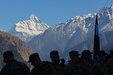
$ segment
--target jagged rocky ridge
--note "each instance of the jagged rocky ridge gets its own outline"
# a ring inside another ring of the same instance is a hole
[[[17,36],[22,40],[26,42],[27,42],[32,38],[35,36],[40,34],[44,32],[45,30],[49,28],[50,27],[46,24],[40,21],[40,19],[33,14],[34,15],[31,15],[29,20],[21,21],[17,23],[16,22],[16,26],[15,24],[14,26],[9,32],[14,35]]]
[[[107,51],[113,48],[113,46],[111,46],[113,42],[112,41],[113,35],[111,35],[113,32],[113,5],[110,7],[105,7],[99,10],[97,13],[93,14],[90,13],[85,15],[77,16],[73,18],[72,18],[66,22],[57,24],[55,26],[51,27],[48,29],[42,34],[37,36],[30,40],[29,45],[33,50],[39,52],[43,59],[46,59],[50,57],[48,55],[51,50],[59,50],[59,51],[61,55],[62,56],[66,57],[68,52],[71,50],[77,50],[81,52],[82,50],[87,49],[92,50],[93,48],[93,37],[95,22],[95,15],[97,14],[99,18],[99,29],[101,44],[101,49],[105,49]]]

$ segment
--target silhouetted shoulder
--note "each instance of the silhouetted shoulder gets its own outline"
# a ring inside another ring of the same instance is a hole
[[[1,71],[1,74],[4,75],[30,75],[30,71],[26,64],[16,61],[13,61],[13,62],[6,65],[5,65]]]

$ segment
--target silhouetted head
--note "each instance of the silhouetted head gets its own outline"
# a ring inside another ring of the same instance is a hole
[[[12,52],[13,51],[7,51],[3,53],[3,57],[4,61],[6,64],[12,62],[14,60],[14,56]]]
[[[82,52],[82,56],[80,56],[84,59],[85,59],[89,60],[92,59],[92,52],[89,51],[89,50],[85,50]]]
[[[69,56],[72,62],[73,61],[78,61],[80,53],[79,55],[78,51],[71,51],[69,52]]]
[[[55,50],[50,52],[50,57],[52,61],[52,63],[57,64],[60,62],[59,55],[58,51]]]
[[[99,62],[100,61],[105,61],[107,54],[104,50],[99,51],[97,54]]]
[[[104,56],[108,54],[103,50],[100,51],[96,54],[99,56]]]
[[[41,60],[38,53],[34,53],[29,56],[29,61],[27,62],[31,62],[31,64],[35,66],[40,65],[41,61]]]

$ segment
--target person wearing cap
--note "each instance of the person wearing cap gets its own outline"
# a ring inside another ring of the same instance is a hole
[[[81,55],[80,61],[80,65],[82,72],[81,71],[82,75],[92,75],[93,66],[94,62],[92,59],[92,52],[89,51],[91,50],[83,50],[82,54]]]
[[[100,50],[97,54],[97,61],[94,65],[93,70],[93,75],[108,75],[108,71],[107,64],[105,61],[107,54],[104,50]]]
[[[84,59],[89,61],[92,60],[92,52],[88,51],[90,50],[85,50],[82,52],[81,59],[81,60]]]
[[[29,56],[29,61],[27,62],[31,62],[32,65],[35,66],[39,65],[41,62],[41,60],[38,53],[34,53]]]
[[[64,70],[64,75],[81,75],[81,71],[79,63],[79,57],[80,53],[79,55],[78,51],[72,50],[74,51],[70,51],[69,54],[70,60],[68,64],[66,66]]]
[[[30,75],[30,71],[26,64],[22,63],[23,62],[18,62],[18,61],[14,59],[14,55],[13,55],[12,51],[7,51],[3,53],[3,59],[6,64],[2,69],[1,71],[1,75]]]
[[[40,58],[38,53],[34,53],[29,56],[29,61],[27,62],[30,62],[34,67],[31,72],[31,75],[51,75],[51,71],[48,64],[43,63]]]
[[[97,54],[97,61],[103,63],[105,62],[107,55],[107,54],[104,50],[100,50]]]
[[[63,67],[60,63],[60,61],[59,54],[57,50],[54,50],[50,52],[51,64],[50,62],[51,67],[52,75],[63,75]]]
[[[58,51],[54,50],[56,51],[52,51],[50,52],[50,56],[52,63],[53,64],[59,64],[60,62]]]

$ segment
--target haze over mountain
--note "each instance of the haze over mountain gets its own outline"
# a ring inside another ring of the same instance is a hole
[[[34,15],[31,15],[29,20],[21,21],[17,23],[16,22],[16,26],[15,24],[14,26],[10,31],[10,33],[16,36],[17,36],[22,40],[26,42],[28,41],[33,37],[42,33],[47,29],[50,27],[46,24],[40,21],[40,19],[33,14]]]
[[[2,56],[5,51],[10,50],[13,52],[16,60],[22,61],[25,62],[23,61],[28,61],[28,58],[29,56],[32,52],[32,50],[22,41],[17,37],[13,36],[10,34],[6,32],[0,31],[0,70],[2,68],[4,64],[3,61],[3,57]]]
[[[80,52],[85,49],[93,50],[93,37],[95,22],[95,15],[97,14],[99,18],[99,29],[101,44],[101,49],[106,49],[107,51],[113,48],[113,46],[111,46],[113,42],[112,41],[113,35],[111,35],[113,32],[113,5],[110,7],[104,7],[98,11],[99,12],[93,14],[91,13],[79,16],[75,16],[75,17],[70,19],[66,22],[57,24],[55,26],[51,27],[48,29],[42,34],[37,36],[30,40],[30,42],[28,43],[31,48],[36,51],[39,52],[43,59],[45,59],[49,56],[47,56],[51,50],[58,50],[61,54],[61,55],[65,57],[67,53],[71,50],[78,50]]]
[[[46,59],[50,58],[49,57],[48,55],[51,50],[58,50],[60,53],[62,57],[66,57],[68,52],[71,50],[78,50],[80,52],[85,49],[93,50],[93,37],[94,33],[95,19],[95,15],[97,14],[99,18],[99,27],[100,39],[101,49],[106,49],[104,50],[108,51],[113,48],[112,44],[113,44],[112,40],[113,36],[113,35],[111,35],[113,32],[113,5],[112,3],[111,7],[104,7],[101,9],[96,13],[91,13],[83,15],[77,16],[74,17],[63,23],[60,23],[55,25],[51,27],[50,27],[46,24],[41,22],[36,16],[32,15],[30,18],[30,20],[22,21],[18,22],[11,30],[11,32],[12,34],[17,36],[23,40],[23,41],[28,42],[28,44],[35,52],[39,52],[41,56],[41,58]]]

